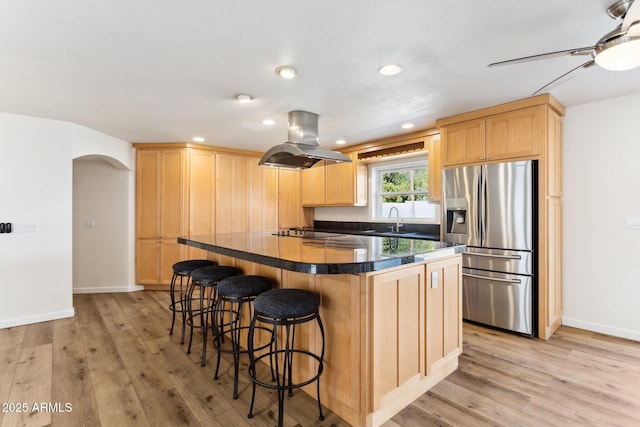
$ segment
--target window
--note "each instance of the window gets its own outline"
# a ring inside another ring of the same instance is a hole
[[[408,159],[399,160],[373,164],[371,168],[372,185],[373,219],[388,219],[390,215],[395,217],[394,207],[398,209],[398,216],[403,219],[430,220],[435,219],[435,213],[437,206],[431,203],[428,188],[429,181],[427,160],[412,161]]]

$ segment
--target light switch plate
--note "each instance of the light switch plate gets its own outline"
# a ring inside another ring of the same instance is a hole
[[[13,229],[14,232],[19,233],[23,233],[38,232],[39,230],[39,224],[37,223],[15,223]]]

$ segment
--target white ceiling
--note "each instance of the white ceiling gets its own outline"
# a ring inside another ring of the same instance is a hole
[[[263,151],[287,138],[286,113],[297,108],[319,114],[320,144],[334,149],[334,140],[342,138],[351,144],[408,131],[400,130],[401,123],[413,121],[418,129],[433,126],[436,119],[526,97],[551,80],[586,60],[582,57],[567,57],[487,69],[491,62],[540,53],[592,45],[618,24],[604,12],[614,0],[515,1],[511,0],[271,0],[109,0],[1,0],[0,5],[0,111],[71,121],[131,142],[190,141],[193,135],[205,136],[207,144]],[[605,71],[595,66],[550,91],[565,105],[570,106],[640,91],[640,69],[622,72]],[[300,71],[294,80],[284,80],[274,73],[276,66],[290,63]],[[382,77],[376,70],[385,63],[401,63],[404,72],[394,77]],[[232,100],[236,93],[249,93],[256,99],[247,105]],[[266,127],[260,122],[267,117],[276,120],[276,126]]]

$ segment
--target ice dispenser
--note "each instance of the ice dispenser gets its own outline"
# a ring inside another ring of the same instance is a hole
[[[462,198],[451,198],[446,200],[445,204],[446,208],[446,233],[464,234],[468,234],[467,217],[467,206],[466,199]]]

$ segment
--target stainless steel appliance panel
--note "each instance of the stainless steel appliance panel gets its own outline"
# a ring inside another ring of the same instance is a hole
[[[526,250],[533,251],[533,165],[531,161],[519,161],[515,162],[482,165],[481,181],[480,185],[482,194],[481,210],[480,214],[482,227],[481,231],[483,239],[481,247]]]
[[[443,205],[444,240],[448,242],[477,246],[481,246],[480,226],[478,214],[478,200],[480,180],[480,172],[479,165],[452,169],[444,169],[443,174],[443,190],[445,195]]]
[[[516,274],[525,275],[533,275],[533,252],[496,249],[489,249],[468,247],[466,252],[463,255],[463,267]]]
[[[528,276],[523,276],[508,274],[489,272],[471,269],[463,269],[463,318],[469,320],[529,335],[533,334],[532,278]]]

